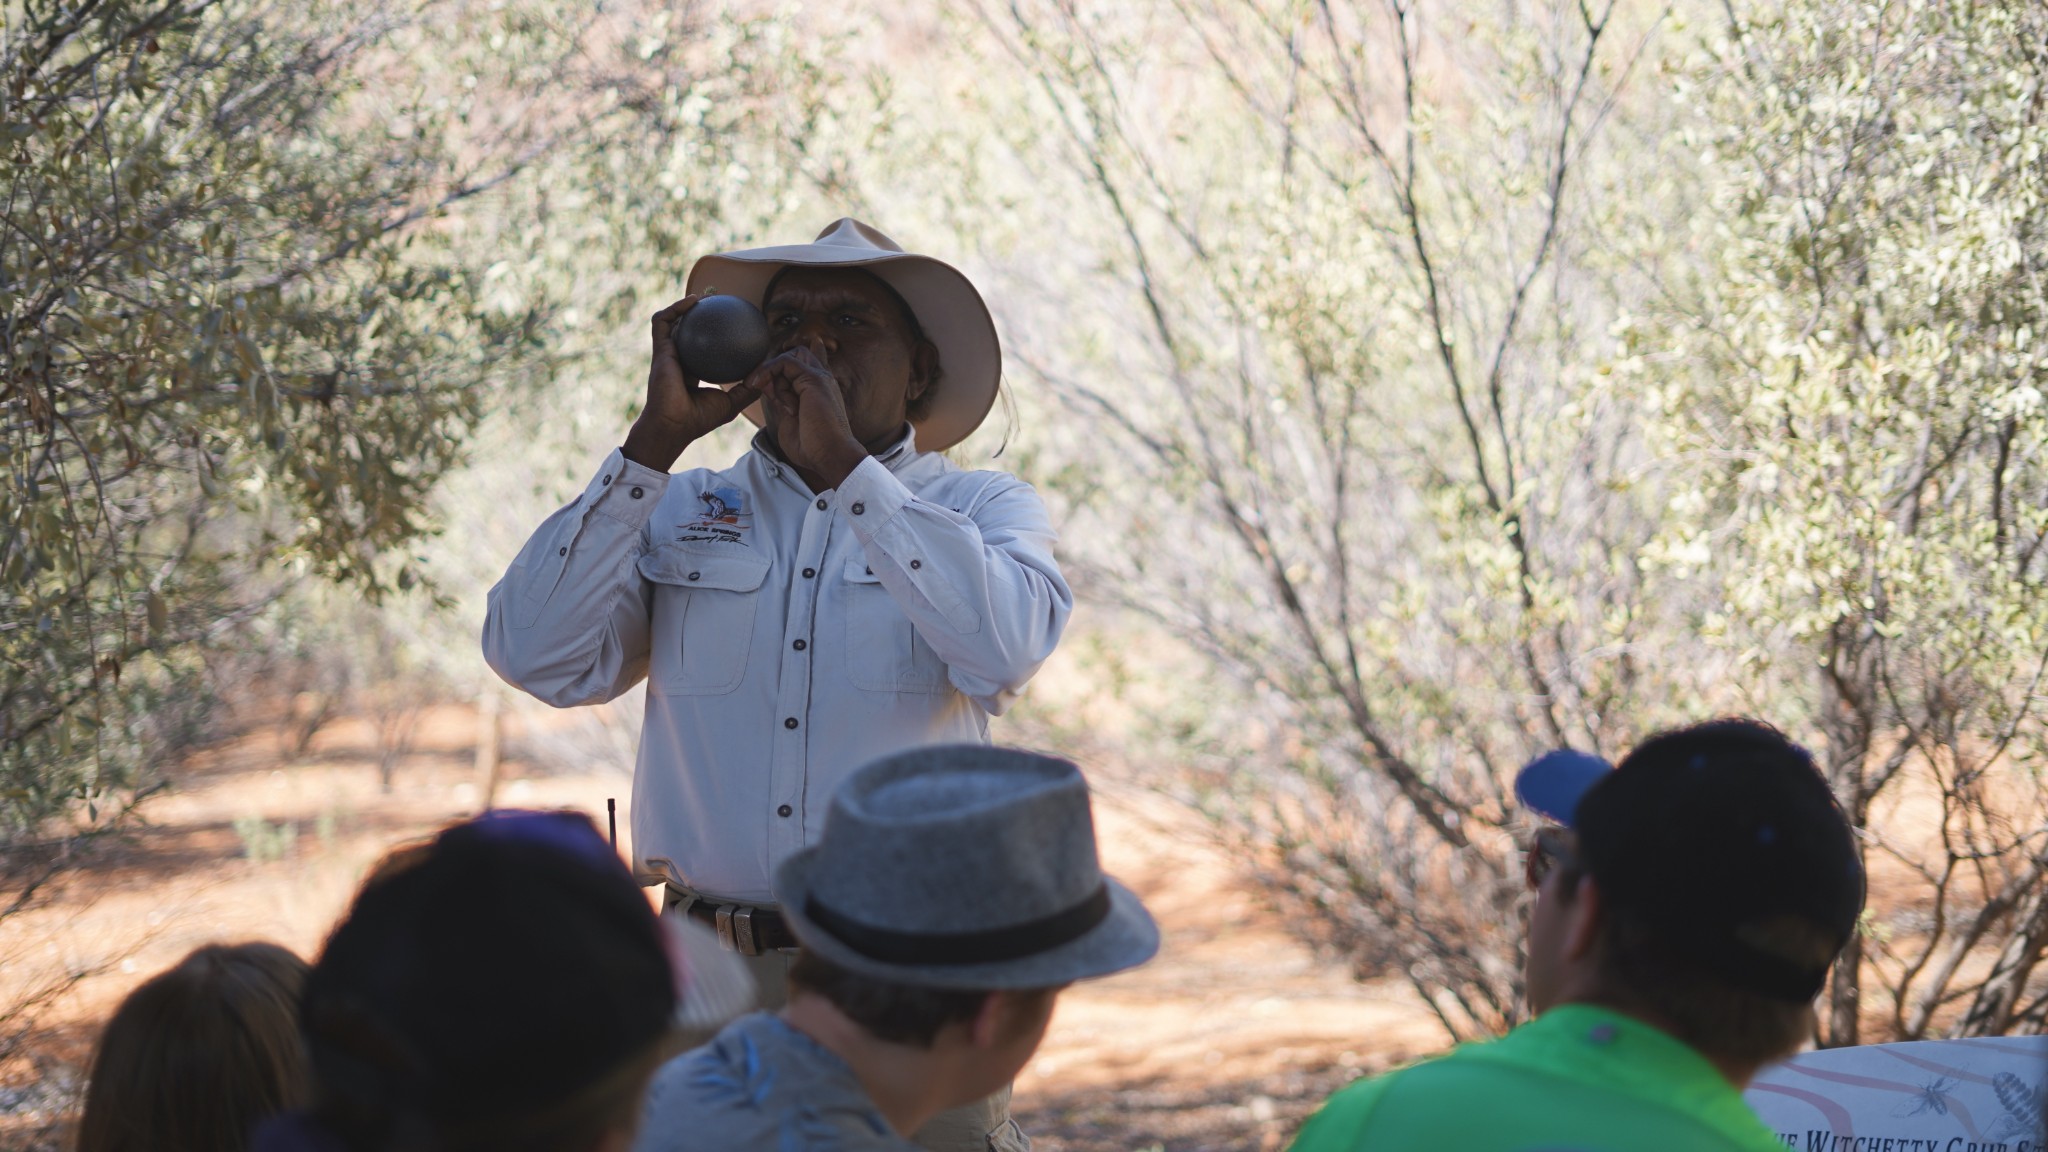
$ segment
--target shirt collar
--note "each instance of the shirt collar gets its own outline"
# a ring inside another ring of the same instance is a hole
[[[1708,1059],[1684,1042],[1634,1017],[1595,1004],[1573,1003],[1557,1006],[1492,1045],[1481,1045],[1519,1063],[1540,1063],[1572,1079],[1609,1086],[1672,1106],[1723,1132],[1754,1135],[1764,1128],[1739,1091]]]
[[[898,439],[879,453],[875,454],[877,459],[893,472],[899,471],[918,455],[915,444],[915,429],[913,425],[906,423]]]
[[[761,458],[773,477],[795,488],[808,496],[814,495],[762,431],[757,431],[751,442],[752,450]],[[897,440],[872,455],[892,473],[901,473],[920,456],[916,448],[914,426],[906,422]]]
[[[764,1010],[756,1013],[759,1033],[789,1049],[802,1053],[830,1083],[849,1092],[872,1114],[879,1131],[890,1131],[856,1074],[846,1061],[805,1032],[784,1020],[778,1012]],[[816,1095],[821,1085],[815,1082],[801,1086]],[[795,1089],[798,1085],[785,1081],[785,1087]]]

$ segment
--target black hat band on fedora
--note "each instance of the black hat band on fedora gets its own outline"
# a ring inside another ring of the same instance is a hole
[[[1106,883],[1079,903],[1049,915],[1021,923],[998,928],[964,932],[908,932],[877,927],[852,919],[821,904],[814,895],[804,901],[805,916],[850,948],[871,959],[894,964],[967,965],[1007,962],[1043,953],[1079,939],[1107,919],[1113,907]]]

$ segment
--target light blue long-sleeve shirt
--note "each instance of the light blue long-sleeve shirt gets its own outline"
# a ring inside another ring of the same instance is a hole
[[[915,745],[987,741],[988,718],[1005,710],[1052,652],[1069,617],[1073,598],[1053,555],[1055,535],[1035,490],[1006,472],[963,470],[937,454],[919,453],[908,433],[896,446],[863,462],[835,492],[814,493],[760,442],[729,469],[659,473],[611,452],[581,495],[542,523],[490,595],[482,646],[488,662],[506,681],[559,708],[610,700],[647,678],[646,714],[633,789],[632,826],[636,863],[711,898],[769,905],[773,866],[819,835],[831,792],[854,767]]]

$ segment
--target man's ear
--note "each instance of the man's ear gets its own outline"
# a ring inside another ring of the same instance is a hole
[[[921,340],[913,353],[910,380],[905,396],[906,406],[915,410],[918,401],[936,382],[939,372],[939,360],[937,347],[930,340]]]
[[[1004,1026],[1011,1007],[1011,1001],[1003,992],[990,992],[983,999],[979,1009],[968,1023],[968,1038],[973,1046],[979,1048],[993,1048],[1002,1036]]]
[[[1585,873],[1578,880],[1573,899],[1567,906],[1567,918],[1564,944],[1566,958],[1575,961],[1586,959],[1599,945],[1604,924],[1604,898],[1592,876]]]

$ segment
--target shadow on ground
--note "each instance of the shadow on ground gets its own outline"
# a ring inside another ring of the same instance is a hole
[[[1194,1081],[1182,1084],[1156,1082],[1034,1093],[1017,1101],[1013,1115],[1032,1139],[1035,1152],[1270,1152],[1283,1148],[1304,1121],[1330,1093],[1359,1076],[1359,1070],[1335,1067],[1319,1072],[1294,1071],[1236,1082]]]

